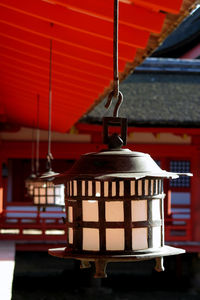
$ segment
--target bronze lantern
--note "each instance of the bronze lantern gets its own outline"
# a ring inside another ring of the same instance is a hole
[[[184,250],[164,245],[164,199],[163,182],[164,178],[176,179],[181,175],[192,175],[190,174],[181,174],[173,173],[162,170],[148,154],[137,152],[133,152],[128,149],[121,149],[122,145],[126,143],[126,119],[114,117],[116,118],[104,118],[104,142],[109,144],[108,149],[95,153],[89,153],[81,156],[80,160],[76,162],[69,172],[58,176],[56,181],[65,183],[66,190],[65,200],[66,214],[67,241],[66,248],[54,249],[49,250],[50,255],[66,258],[74,258],[80,260],[82,267],[90,267],[89,262],[95,261],[96,271],[95,277],[106,277],[105,269],[108,262],[127,261],[136,261],[156,258],[156,270],[160,271],[164,270],[163,263],[163,256],[174,255],[184,253]],[[114,134],[110,137],[108,135],[108,126],[114,124],[121,123],[121,136]]]

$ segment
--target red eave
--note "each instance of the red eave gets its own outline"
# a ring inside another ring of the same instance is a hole
[[[0,106],[4,109],[7,121],[24,126],[32,126],[36,118],[36,104],[37,94],[40,94],[40,127],[46,129],[48,125],[48,98],[49,54],[50,38],[53,42],[52,85],[53,94],[52,101],[53,108],[52,123],[52,129],[61,132],[67,131],[86,112],[108,92],[112,82],[112,46],[113,24],[113,0],[28,0],[0,0]],[[126,77],[164,38],[189,12],[189,10],[196,1],[192,0],[175,0],[171,1],[155,0],[122,0],[119,6],[119,65],[120,79]],[[54,24],[53,28],[50,23]]]

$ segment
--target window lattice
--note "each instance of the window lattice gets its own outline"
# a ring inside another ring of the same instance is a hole
[[[170,162],[170,171],[173,172],[182,173],[186,173],[190,172],[190,161],[183,160],[175,161],[177,160],[173,160],[171,161]],[[177,179],[173,180],[170,181],[170,187],[190,187],[190,177],[186,176],[181,176]]]

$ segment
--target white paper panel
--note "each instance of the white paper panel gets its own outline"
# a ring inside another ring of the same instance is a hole
[[[82,181],[82,196],[85,196],[85,181]]]
[[[106,180],[104,183],[104,197],[107,197],[108,195],[108,183]]]
[[[99,229],[91,228],[83,228],[83,250],[98,251],[100,247],[99,244]]]
[[[133,222],[142,221],[146,221],[147,219],[147,200],[134,200],[136,201],[131,201],[132,220]]]
[[[118,229],[106,229],[106,250],[124,250],[124,229],[120,229],[116,228]]]
[[[72,196],[72,181],[70,181],[70,196]]]
[[[41,187],[40,189],[39,187],[39,191],[40,195],[45,195],[46,191],[46,188]]]
[[[155,183],[155,193],[158,194],[158,180],[156,178]]]
[[[155,194],[154,193],[154,180],[151,180],[151,195]]]
[[[147,249],[148,247],[148,232],[147,228],[133,228],[132,231],[132,249],[135,250]]]
[[[64,189],[64,185],[59,185],[55,186],[55,195],[58,196],[62,193],[62,189]],[[62,186],[63,186],[63,187],[62,188]]]
[[[93,194],[92,185],[92,181],[88,181],[88,196],[92,196]]]
[[[54,188],[52,188],[48,187],[47,190],[47,195],[54,195]],[[43,189],[41,189],[41,195],[44,195],[45,193],[45,189]],[[43,190],[44,190],[44,194],[43,191]]]
[[[130,181],[130,192],[131,196],[135,195],[135,181]]]
[[[73,182],[73,195],[76,196],[77,196],[77,182],[75,179]]]
[[[152,202],[152,220],[160,220],[161,218],[160,207],[160,203],[161,203],[160,199],[153,199]]]
[[[111,222],[124,221],[124,216],[123,201],[109,201],[111,202],[106,201],[105,204],[105,217],[107,222]]]
[[[46,200],[45,196],[41,196],[43,197],[40,197],[40,204],[46,204]]]
[[[125,182],[121,181],[119,183],[119,196],[124,196],[124,183]]]
[[[96,189],[95,195],[96,197],[100,197],[101,195],[101,185],[100,181],[96,181],[95,185]]]
[[[73,230],[74,229],[70,228],[68,230],[68,240],[70,244],[73,244]]]
[[[34,197],[34,202],[35,204],[39,204],[39,198],[35,196]]]
[[[69,206],[68,209],[68,222],[73,222],[73,207]]]
[[[161,247],[161,227],[153,227],[152,229],[152,233],[153,247],[156,248]]]
[[[150,182],[150,181],[146,179],[145,182],[145,195],[148,195],[149,194],[148,191],[149,186]]]
[[[142,195],[142,180],[138,180],[138,195]]]
[[[116,196],[116,182],[112,182],[112,196]]]
[[[54,202],[54,196],[48,196],[47,199],[47,203],[49,204],[53,204]],[[43,198],[43,197],[42,196],[42,198]]]
[[[92,200],[86,200],[82,201],[82,207],[83,221],[91,221],[98,222],[99,218],[98,207],[98,201]]]

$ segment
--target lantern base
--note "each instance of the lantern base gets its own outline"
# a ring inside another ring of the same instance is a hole
[[[156,263],[155,270],[158,271],[164,271],[163,262],[163,257],[166,256],[176,255],[185,253],[186,251],[182,249],[169,246],[164,246],[156,249],[138,250],[131,254],[123,254],[125,255],[119,254],[114,255],[112,254],[92,254],[91,252],[87,254],[80,253],[76,253],[70,249],[65,248],[67,247],[61,248],[49,249],[48,252],[50,255],[62,258],[67,258],[76,259],[81,261],[81,268],[86,268],[90,267],[90,262],[95,262],[96,272],[94,278],[107,278],[106,269],[107,263],[112,262],[123,262],[140,261],[147,260],[156,259]]]

